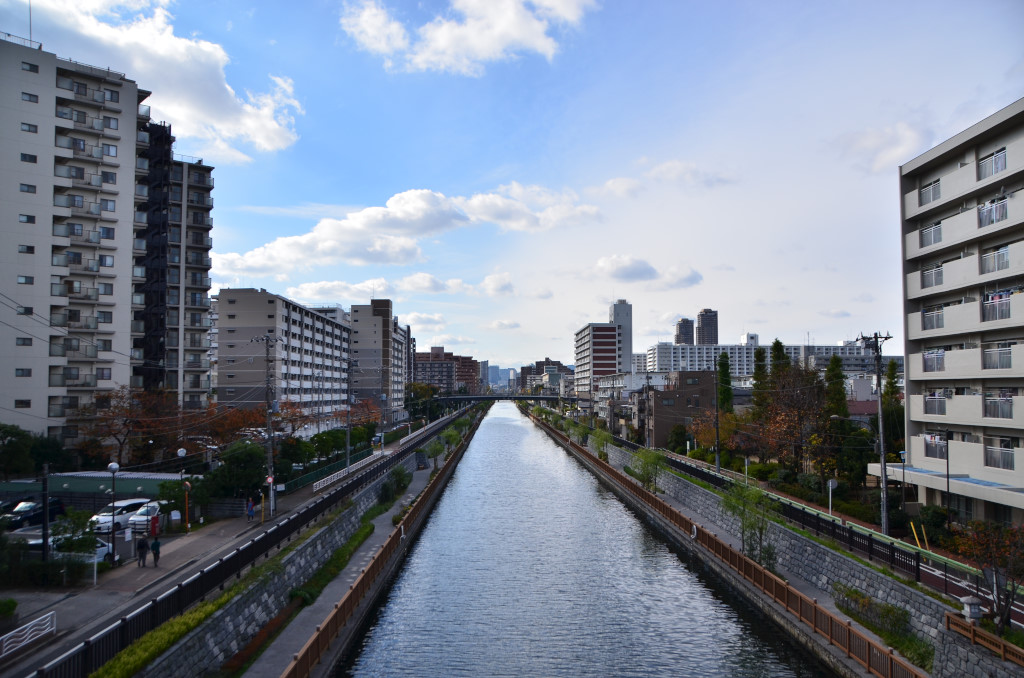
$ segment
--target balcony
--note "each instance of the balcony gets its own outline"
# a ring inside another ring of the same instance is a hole
[[[143,388],[144,384],[143,377],[139,375],[134,375],[130,377],[129,385],[133,388]]]
[[[71,272],[82,273],[99,273],[99,264],[98,260],[87,260],[80,263],[69,263],[69,269]]]
[[[69,329],[84,330],[96,330],[98,326],[97,318],[94,316],[82,316],[77,320],[73,321],[69,320],[67,326]]]
[[[943,426],[956,425],[986,427],[1024,428],[1024,396],[1011,396],[987,398],[979,394],[971,395],[956,395],[945,399],[945,415],[926,412],[926,395],[914,394],[908,398],[910,407],[910,417],[911,421],[936,423]]]
[[[1015,470],[1015,455],[1013,449],[1007,449],[998,447],[986,446],[984,449],[984,466],[994,468],[1006,470]]]
[[[1007,299],[1001,299],[995,302],[987,302],[988,310],[984,311],[987,320],[983,320],[982,302],[973,301],[945,307],[941,312],[914,312],[907,317],[908,339],[917,340],[935,336],[947,336],[975,332],[980,330],[1009,329],[1014,327],[1015,319],[1024,318],[1024,294],[1015,294]]]
[[[64,374],[48,374],[48,387],[64,387],[66,384],[66,380]]]
[[[207,236],[202,236],[198,234],[193,234],[188,240],[187,245],[190,247],[198,247],[208,249],[212,248],[212,238]]]
[[[214,180],[212,176],[196,173],[189,174],[189,182],[191,185],[202,186],[213,188],[214,186]]]
[[[200,318],[191,318],[186,321],[186,327],[193,328],[208,328],[212,327],[212,322],[210,318],[204,316]]]
[[[202,378],[200,379],[184,379],[184,388],[188,390],[208,390],[210,387],[210,378]]]
[[[209,339],[205,338],[201,339],[190,338],[185,341],[184,347],[188,349],[206,349],[210,348],[210,343]]]
[[[944,416],[946,413],[946,397],[939,395],[941,396],[926,396],[924,400],[924,413],[928,415],[940,415]]]
[[[67,352],[66,348],[63,342],[51,342],[49,345],[49,357],[65,357]]]
[[[147,213],[143,212],[134,212],[134,223],[136,224],[143,225],[148,224],[148,217]]]
[[[941,373],[943,378],[954,379],[976,379],[1006,376],[998,373],[998,370],[1009,369],[1013,364],[1024,365],[1024,344],[1017,344],[1009,348],[989,349],[978,348],[940,352],[927,352],[908,355],[908,379],[919,380],[931,378],[937,373]]]
[[[83,287],[75,291],[69,291],[69,299],[84,301],[98,301],[99,297],[97,288]]]
[[[96,375],[94,374],[83,374],[78,374],[78,377],[73,379],[66,376],[66,388],[95,388],[97,384]]]
[[[77,360],[96,359],[98,355],[98,351],[96,346],[92,344],[80,344],[78,349],[67,351],[67,356],[69,360]]]
[[[188,199],[188,204],[192,206],[208,207],[211,208],[214,206],[214,202],[211,196],[199,194],[189,194]]]
[[[1006,218],[983,227],[979,226],[979,209],[971,208],[942,220],[940,242],[932,242],[924,236],[923,230],[915,230],[905,235],[905,249],[908,260],[940,251],[955,250],[961,245],[978,237],[982,228],[986,237],[1007,230],[1024,223],[1024,200],[1020,199],[1021,193],[1012,199],[1005,202]],[[923,246],[922,242],[931,242]]]
[[[131,299],[132,305],[143,306],[145,305],[145,293],[133,293]]]
[[[137,278],[146,279],[146,270],[145,266],[132,266],[132,277]]]
[[[141,238],[134,238],[132,247],[133,251],[133,254],[140,255],[145,254],[147,247],[146,240]]]
[[[989,322],[1010,319],[1011,313],[1010,298],[1005,298],[1001,299],[982,302],[982,322]]]
[[[186,265],[190,266],[208,268],[212,267],[212,261],[210,257],[191,253],[186,254]]]
[[[141,144],[150,144],[150,136],[148,132],[141,130],[137,130],[136,141]]]
[[[140,320],[133,320],[130,324],[130,331],[133,333],[141,334],[145,332],[145,325],[144,321]]]
[[[186,296],[186,307],[194,307],[209,308],[211,305],[211,300],[206,297],[196,297],[192,295]]]
[[[186,282],[186,286],[194,287],[211,288],[211,278],[207,276],[195,277],[189,277]]]
[[[49,323],[51,327],[67,327],[68,323],[68,315],[65,313],[50,313]]]
[[[1024,275],[1024,241],[1019,241],[998,250],[980,255],[974,254],[956,260],[945,262],[940,269],[930,269],[919,272],[910,272],[906,276],[907,299],[915,299],[928,295],[957,290],[1014,276]]]
[[[200,369],[205,370],[210,368],[210,360],[206,358],[199,359],[189,359],[184,362],[184,368],[190,370]]]
[[[196,212],[192,212],[187,225],[212,228],[213,224],[213,220],[212,217]]]
[[[146,118],[150,117],[150,113],[151,109],[149,105],[139,104],[138,109],[138,115],[142,117]]]
[[[101,240],[99,231],[95,230],[82,230],[84,231],[77,232],[71,231],[70,236],[71,240],[76,243],[99,245]]]
[[[1003,200],[978,207],[978,224],[979,228],[984,228],[1005,220],[1008,218],[1008,202],[1006,198],[1001,199]]]
[[[65,407],[62,405],[52,404],[48,406],[48,417],[55,418],[60,418],[66,416],[65,411]]]

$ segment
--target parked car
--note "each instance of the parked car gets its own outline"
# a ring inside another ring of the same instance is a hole
[[[5,513],[1,518],[6,521],[7,529],[17,529],[27,526],[42,524],[44,516],[44,509],[41,501],[30,500],[20,502],[9,513]],[[66,513],[63,503],[60,499],[52,497],[49,500],[49,520],[53,521],[58,515],[65,515]]]
[[[128,522],[135,513],[152,500],[145,498],[133,498],[121,500],[106,506],[91,518],[91,524],[96,532],[110,532],[112,521],[116,532],[128,526]]]
[[[166,513],[166,507],[167,503],[164,499],[159,501],[151,501],[138,510],[135,514],[128,519],[128,526],[134,532],[139,532],[150,533],[151,518]]]
[[[75,552],[63,549],[62,540],[50,537],[51,556],[55,556],[71,554],[81,557],[88,562],[104,562],[113,563],[116,556],[116,550],[112,548],[110,543],[101,539],[93,537],[94,541],[89,551],[81,551]],[[27,541],[29,551],[42,551],[42,538]]]

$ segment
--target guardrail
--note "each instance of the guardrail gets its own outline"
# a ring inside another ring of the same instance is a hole
[[[757,563],[721,540],[607,463],[592,455],[561,432],[542,422],[537,422],[550,434],[564,442],[614,480],[618,486],[629,493],[672,525],[708,551],[778,603],[830,643],[844,650],[848,656],[866,668],[871,674],[885,678],[927,678],[924,674],[885,647],[853,628],[849,623],[837,617]]]
[[[56,634],[56,611],[51,612],[0,637],[0,659],[6,658],[39,639]]]
[[[324,488],[338,481],[354,472],[358,472],[362,468],[385,455],[382,453],[374,453],[359,462],[346,467],[313,483],[313,491],[317,493]]]

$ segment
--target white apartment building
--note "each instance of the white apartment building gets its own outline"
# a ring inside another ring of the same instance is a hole
[[[1022,98],[900,167],[902,247],[906,344],[907,466],[888,465],[889,479],[915,485],[920,502],[937,505],[949,504],[959,520],[980,519],[1018,524],[1024,521],[1024,371],[1024,192],[1024,102]],[[870,472],[880,473],[876,463]]]
[[[350,330],[342,312],[339,319],[327,316],[264,289],[224,289],[217,295],[217,362],[218,404],[234,407],[264,409],[269,400],[272,410],[278,410],[285,402],[300,406],[304,414],[330,421],[346,412],[349,389],[349,352]],[[266,393],[268,373],[270,380],[270,394]]]
[[[60,438],[69,447],[79,441],[80,410],[94,404],[102,406],[105,394],[122,385],[175,391],[181,407],[202,409],[209,395],[208,328],[212,169],[197,159],[174,159],[170,127],[151,122],[146,92],[122,73],[65,59],[41,49],[41,44],[5,34],[0,39],[0,139],[5,152],[0,159],[0,268],[6,272],[0,276],[0,362],[6,366],[0,378],[4,422]]]
[[[589,323],[575,333],[574,348],[575,387],[583,409],[589,409],[594,390],[593,379],[599,376],[632,371],[632,306],[624,299],[619,299],[610,306],[608,323]]]

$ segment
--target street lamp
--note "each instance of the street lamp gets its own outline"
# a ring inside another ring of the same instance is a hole
[[[114,556],[114,551],[115,529],[116,525],[115,521],[116,509],[116,474],[120,469],[119,464],[115,462],[108,463],[107,470],[112,474],[111,510],[110,545],[109,543],[111,562],[113,562]]]
[[[857,424],[870,431],[874,436],[872,443],[879,451],[880,459],[881,493],[881,531],[885,536],[889,536],[887,477],[886,461],[884,450],[884,446],[881,442],[880,436],[874,425],[855,419],[831,415],[830,419],[834,421],[843,420],[849,421]]]

